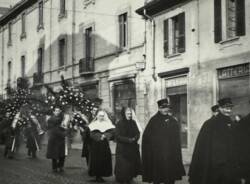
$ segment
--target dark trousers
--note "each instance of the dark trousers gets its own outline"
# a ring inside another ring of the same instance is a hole
[[[61,157],[58,159],[52,159],[52,169],[54,170],[59,168],[63,168],[64,167],[65,157]]]
[[[28,147],[28,156],[32,156],[32,158],[36,158],[36,150],[32,149],[29,149]]]

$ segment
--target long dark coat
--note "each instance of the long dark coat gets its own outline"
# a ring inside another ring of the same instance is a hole
[[[39,142],[38,138],[39,138],[37,130],[35,125],[31,124],[33,122],[28,122],[30,123],[26,129],[25,130],[25,135],[27,139],[26,147],[31,151],[37,151],[38,147],[37,147]]]
[[[250,181],[250,142],[249,144],[250,138],[250,114],[249,114],[241,120],[237,129],[237,143],[240,156],[239,157],[240,173],[240,177],[243,178],[247,179],[250,184]]]
[[[116,127],[116,139],[117,143],[116,150],[116,159],[115,172],[116,180],[119,182],[127,182],[138,175],[141,174],[141,162],[139,149],[139,145],[137,142],[140,136],[140,133],[137,126],[135,121],[133,120],[128,120],[124,119],[124,120],[119,121]],[[132,142],[129,140],[132,138],[136,139]]]
[[[239,163],[238,159],[239,157],[239,153],[236,134],[237,124],[234,124],[229,117],[219,113],[216,117],[212,118],[204,123],[201,129],[197,139],[190,167],[189,174],[189,178],[190,184],[211,184],[232,183],[239,181]]]
[[[60,126],[62,122],[62,118],[61,117],[57,117],[53,116],[48,120],[48,126],[49,136],[47,148],[47,158],[52,159],[58,159],[64,157],[65,157],[65,138],[66,134],[65,130],[61,127]]]
[[[84,132],[81,133],[83,143],[82,148],[82,154],[81,156],[86,158],[87,163],[88,163],[89,157],[89,150],[90,136],[90,132],[88,128],[86,128],[85,127]]]
[[[180,139],[180,129],[178,123],[174,118],[167,115],[163,115],[159,112],[151,118],[144,132],[142,140],[142,152],[143,174],[143,182],[155,182],[159,183],[162,182],[166,183],[181,179],[185,174],[184,165],[183,167]]]
[[[4,141],[4,144],[7,149],[11,149],[13,141],[15,134],[15,133],[11,126],[11,120],[7,119],[8,118],[3,118],[1,122],[1,133],[3,137]]]
[[[88,162],[89,170],[89,176],[94,176],[107,177],[112,175],[112,160],[111,151],[109,145],[109,141],[113,136],[114,132],[113,131],[115,130],[107,130],[105,133],[106,137],[108,137],[107,139],[101,140],[101,136],[102,134],[99,130],[95,130],[90,132],[89,152],[89,164]]]

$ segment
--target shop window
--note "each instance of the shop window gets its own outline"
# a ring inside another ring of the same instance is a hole
[[[187,89],[186,85],[182,85],[184,86],[179,86],[167,88],[166,91],[170,101],[173,114],[173,115],[177,120],[180,124],[180,128],[181,144],[182,148],[187,148],[188,146],[188,130],[187,111]]]
[[[135,84],[134,82],[130,80],[125,80],[127,81],[123,81],[115,83],[114,82],[113,89],[113,102],[114,112],[117,120],[121,118],[120,114],[121,114],[122,107],[131,107],[134,109],[135,109],[136,101],[136,93]]]
[[[219,98],[229,97],[231,98],[233,103],[234,103],[233,112],[236,114],[240,114],[244,116],[248,114],[249,112],[250,106],[249,102],[250,96],[250,87],[249,68],[249,64],[244,64],[242,65],[234,66],[221,69],[218,70],[219,84]]]

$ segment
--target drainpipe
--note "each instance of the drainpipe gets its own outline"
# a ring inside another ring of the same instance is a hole
[[[4,41],[4,29],[5,28],[1,27],[2,41],[2,57],[1,55],[2,62],[1,77],[2,95],[4,94],[4,44],[5,46]]]
[[[152,24],[153,34],[153,38],[152,42],[153,46],[152,53],[152,73],[153,71],[152,78],[155,80],[153,81],[157,81],[156,72],[155,57],[155,41],[156,43],[155,38],[155,27],[156,29],[155,21],[152,16],[150,16],[146,13],[146,9],[144,9],[143,13],[145,18],[149,19]]]
[[[52,12],[53,14],[52,9],[52,0],[50,2],[50,17],[49,22],[50,20],[49,25],[50,23],[49,36],[50,43],[49,48],[49,68],[50,72],[49,75],[50,73],[49,79],[51,83],[52,81]]]
[[[75,68],[75,34],[76,24],[75,19],[76,21],[76,1],[74,0],[72,2],[73,9],[72,16],[72,82],[74,86],[75,80],[74,72]]]
[[[201,1],[197,0],[197,62],[198,68],[199,70],[201,66],[200,65],[200,19],[199,21],[200,14],[200,2]]]

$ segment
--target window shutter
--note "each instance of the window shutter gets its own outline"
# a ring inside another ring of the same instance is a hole
[[[236,0],[236,19],[237,19],[236,23],[237,33],[236,31],[237,36],[241,36],[245,35],[245,0]]]
[[[179,29],[179,33],[178,48],[178,52],[181,53],[185,52],[185,13],[182,13],[178,15],[178,18],[179,22],[178,20],[179,26],[178,24]]]
[[[124,33],[123,24],[123,18],[121,14],[119,17],[119,43],[120,49],[123,48],[123,37]]]
[[[222,24],[221,17],[222,19],[221,14],[221,0],[214,0],[214,39],[215,43],[217,43],[221,41],[222,39]]]
[[[169,32],[168,19],[166,20],[164,20],[164,36],[163,40],[164,38],[164,43],[163,47],[164,51],[164,57],[167,57],[169,54],[169,39],[168,41],[169,36]]]

